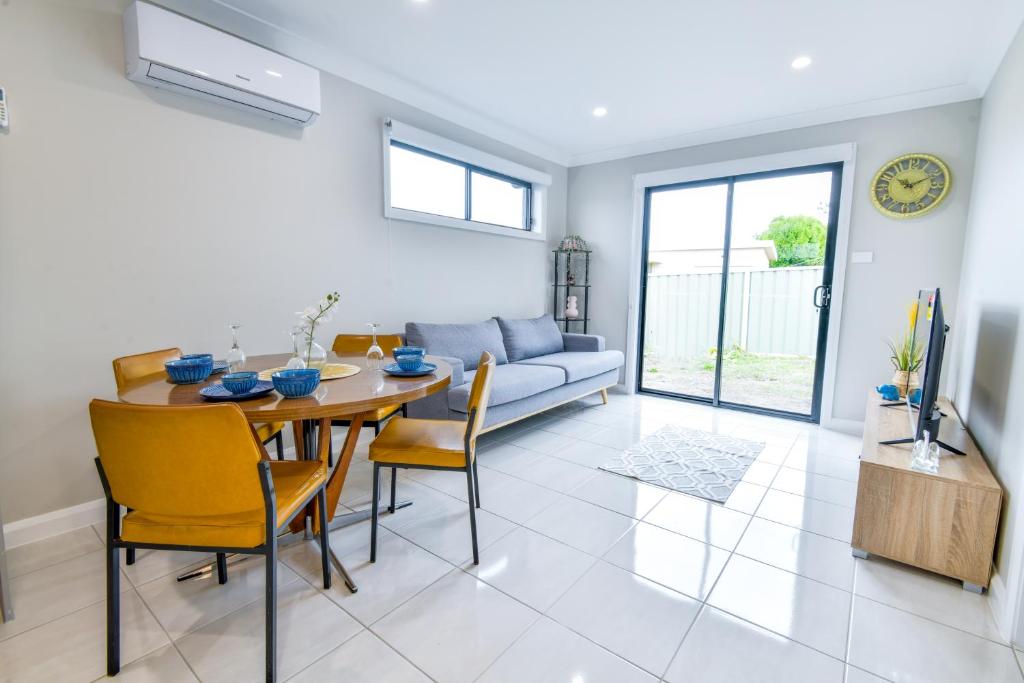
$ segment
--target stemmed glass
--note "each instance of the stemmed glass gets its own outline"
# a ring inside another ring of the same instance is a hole
[[[382,362],[384,358],[384,354],[382,349],[377,342],[377,330],[381,325],[378,323],[365,323],[371,328],[372,336],[372,343],[366,354],[367,362],[367,367],[372,370],[380,370]]]
[[[302,332],[301,327],[295,327],[288,333],[291,338],[293,349],[293,353],[286,366],[287,369],[306,369],[306,364],[299,354],[299,338]]]
[[[246,355],[242,349],[238,346],[237,330],[243,326],[240,324],[234,323],[229,325],[232,335],[232,345],[226,357],[226,360],[228,364],[229,372],[237,372],[243,369],[246,363]]]

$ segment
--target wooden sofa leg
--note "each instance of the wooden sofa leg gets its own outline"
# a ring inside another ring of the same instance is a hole
[[[599,390],[601,391],[600,392],[603,404],[607,405],[609,400],[608,397],[607,388],[603,388]]]

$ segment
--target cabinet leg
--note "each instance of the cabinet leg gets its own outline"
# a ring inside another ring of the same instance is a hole
[[[863,559],[868,559],[869,553],[866,551],[856,548],[851,549],[853,557]]]
[[[963,583],[963,590],[979,594],[983,593],[984,589],[982,586],[965,581]]]

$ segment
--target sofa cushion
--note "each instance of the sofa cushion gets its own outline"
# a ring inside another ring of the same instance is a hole
[[[482,352],[489,351],[494,355],[498,365],[507,363],[508,359],[501,332],[496,320],[492,319],[478,323],[460,324],[405,323],[406,341],[408,345],[425,347],[427,355],[448,356],[461,359],[466,371],[476,369]]]
[[[564,350],[562,335],[555,322],[552,315],[548,314],[536,318],[530,319],[511,319],[498,317],[497,321],[502,334],[509,362],[514,362],[522,359],[560,352]]]
[[[615,350],[592,352],[562,352],[526,359],[518,362],[517,365],[532,365],[554,367],[564,370],[567,384],[584,379],[621,367],[624,363],[624,357],[621,351]]]
[[[565,384],[565,372],[560,368],[549,366],[517,364],[505,364],[494,368],[489,406],[500,405],[528,397]],[[465,373],[466,382],[459,386],[451,388],[448,393],[449,408],[466,414],[469,394],[476,370]]]

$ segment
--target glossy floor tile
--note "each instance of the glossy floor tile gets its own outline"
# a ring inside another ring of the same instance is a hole
[[[759,518],[754,518],[736,549],[737,554],[828,584],[846,591],[852,590],[854,578],[855,561],[851,553],[849,544],[830,538]]]
[[[878,683],[882,681],[1023,681],[1013,651],[1003,643],[992,622],[990,598],[963,592],[956,582],[880,559],[853,560],[849,546],[860,439],[805,424],[654,397],[611,394],[609,406],[592,396],[483,435],[478,444],[482,507],[478,512],[481,564],[472,565],[466,478],[460,473],[404,471],[398,476],[398,498],[414,504],[380,518],[378,561],[369,563],[369,520],[330,532],[331,547],[360,587],[352,594],[334,569],[332,589],[322,590],[319,550],[315,543],[289,538],[281,544],[278,586],[280,680],[418,683],[422,681],[512,681],[516,683],[769,682]],[[260,557],[229,564],[229,584],[220,587],[212,576],[179,585],[176,574],[210,562],[210,554],[144,550],[131,567],[122,558],[122,671],[118,679],[164,683],[262,680],[263,660],[263,562]],[[16,621],[0,626],[0,683],[104,680],[105,591],[102,523],[9,551]],[[599,470],[605,458],[670,423],[763,442],[766,446],[724,504],[715,504]],[[373,430],[363,430],[341,497],[338,514],[369,509],[372,467],[366,457]]]
[[[433,679],[460,683],[474,680],[538,618],[539,614],[472,576],[455,571],[394,611],[375,625],[374,632]]]
[[[850,604],[850,593],[738,555],[732,555],[709,598],[708,604],[838,659],[843,659],[845,653]]]
[[[566,628],[545,617],[538,621],[487,670],[478,680],[482,683],[654,683],[657,679]]]
[[[604,562],[598,562],[547,612],[548,616],[647,671],[659,676],[667,666],[700,608],[700,602],[637,575]]]
[[[736,546],[749,521],[751,516],[684,494],[671,492],[643,518],[647,522],[730,551]]]
[[[626,533],[603,557],[608,562],[682,593],[701,600],[705,599],[717,580],[729,557],[729,552],[644,522],[640,522]]]
[[[567,497],[557,502],[526,522],[526,527],[552,538],[591,555],[598,556],[605,552],[635,524],[636,520],[584,501]]]
[[[1021,683],[1021,672],[1011,648],[858,596],[854,598],[848,661],[855,666],[892,681],[927,681],[931,683],[950,683],[968,681],[984,681],[988,683]]]
[[[665,680],[671,683],[689,683],[694,680],[706,683],[842,683],[844,662],[712,607],[705,607],[693,626],[665,674]]]
[[[756,516],[789,526],[832,538],[849,544],[852,534],[854,512],[852,508],[800,496],[772,489],[766,493],[757,511]]]
[[[518,528],[490,546],[482,557],[480,565],[467,564],[465,568],[471,574],[539,611],[545,611],[578,580],[596,561],[593,557],[562,543],[525,528]]]

